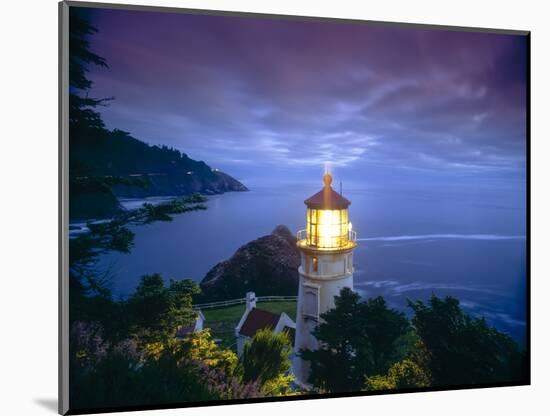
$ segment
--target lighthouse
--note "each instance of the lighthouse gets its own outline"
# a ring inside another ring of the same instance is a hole
[[[351,202],[332,189],[332,176],[328,173],[323,176],[324,186],[322,190],[304,201],[306,208],[306,229],[297,232],[297,245],[301,254],[300,274],[296,319],[296,328],[293,365],[293,372],[298,385],[308,389],[309,363],[299,357],[300,350],[314,350],[318,348],[318,344],[312,332],[321,319],[320,315],[335,306],[334,297],[339,295],[341,288],[347,287],[353,290],[353,251],[356,246],[356,234],[349,221],[348,208]]]

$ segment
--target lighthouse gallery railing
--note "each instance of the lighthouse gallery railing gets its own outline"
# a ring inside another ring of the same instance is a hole
[[[297,232],[296,237],[298,241],[306,240],[307,238],[307,231],[306,229],[302,229]],[[348,230],[347,234],[348,240],[349,241],[353,241],[355,242],[357,238],[357,234],[356,231],[352,230]]]

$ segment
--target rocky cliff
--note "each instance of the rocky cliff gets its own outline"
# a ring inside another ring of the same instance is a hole
[[[275,228],[271,234],[261,237],[240,247],[231,258],[216,265],[210,270],[200,284],[202,291],[201,301],[216,301],[244,297],[245,293],[253,290],[257,296],[276,295],[296,295],[298,290],[300,255],[296,245],[296,239],[286,226],[280,225]]]
[[[189,195],[195,193],[199,193],[206,195],[220,194],[225,192],[240,191],[249,191],[244,185],[226,173],[219,171],[212,171],[205,175],[198,172],[191,172],[188,174],[175,173],[167,174],[150,174],[134,175],[133,178],[138,178],[144,181],[146,185],[141,187],[124,185],[117,185],[113,187],[113,191],[116,195],[121,197],[140,198],[151,196],[176,196]]]

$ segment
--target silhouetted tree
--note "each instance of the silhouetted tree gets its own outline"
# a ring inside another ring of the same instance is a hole
[[[427,303],[420,301],[408,302],[414,313],[412,322],[425,348],[425,360],[432,378],[433,384],[437,386],[448,386],[462,384],[475,384],[520,381],[525,379],[525,360],[517,345],[510,336],[500,332],[488,325],[484,318],[477,318],[466,315],[460,307],[457,299],[450,297],[441,299],[433,295]]]
[[[382,297],[361,301],[360,295],[345,287],[335,299],[335,307],[321,315],[321,322],[312,333],[319,340],[320,348],[314,351],[307,350],[299,352],[303,359],[309,361],[311,365],[310,383],[321,390],[335,392],[360,390],[364,386],[366,376],[386,373],[397,353],[399,339],[407,333],[409,324],[403,313],[388,308]]]
[[[76,133],[84,133],[86,129],[95,130],[105,134],[104,124],[99,113],[92,109],[110,99],[97,99],[88,97],[88,92],[91,88],[93,83],[86,75],[89,66],[93,65],[108,68],[107,63],[105,59],[91,51],[88,37],[98,31],[91,25],[86,16],[86,10],[72,7],[69,12],[69,84],[70,88],[69,107],[69,117],[71,133],[70,140],[78,140],[82,135]]]
[[[159,274],[143,275],[134,293],[129,298],[127,303],[131,322],[132,331],[143,343],[165,340],[174,338],[178,327],[189,325],[196,320],[196,312],[192,310],[192,296],[199,292],[198,285],[190,280],[180,281],[171,281],[170,287],[165,287],[163,279]]]

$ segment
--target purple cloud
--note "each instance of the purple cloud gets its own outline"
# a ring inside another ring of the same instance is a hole
[[[408,27],[338,22],[307,22],[264,18],[194,15],[113,10],[89,9],[89,19],[100,31],[91,39],[93,49],[108,60],[110,69],[91,68],[94,96],[115,96],[116,100],[102,112],[108,126],[120,128],[149,143],[173,146],[198,159],[244,178],[260,174],[266,167],[289,177],[297,173],[318,172],[324,161],[357,177],[396,170],[444,174],[459,177],[524,178],[526,139],[526,38],[518,35],[463,32]]]

